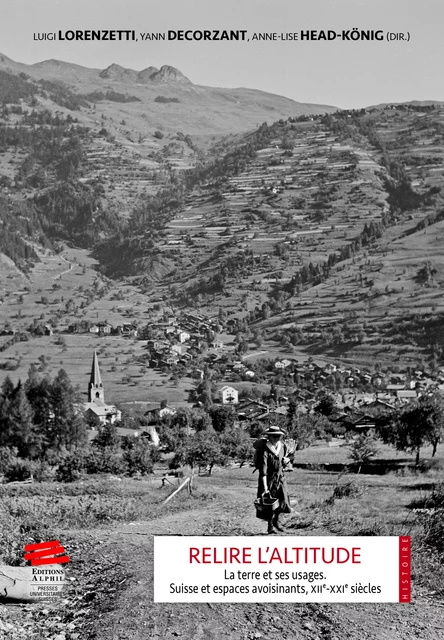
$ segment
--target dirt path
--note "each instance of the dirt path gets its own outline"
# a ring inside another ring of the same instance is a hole
[[[101,540],[100,553],[117,559],[120,565],[130,577],[122,589],[117,588],[112,606],[106,606],[107,600],[106,594],[95,603],[93,615],[88,615],[84,622],[82,638],[102,640],[139,640],[150,638],[196,640],[274,640],[279,639],[344,640],[441,640],[444,636],[444,603],[422,593],[415,592],[412,605],[366,604],[153,604],[153,536],[157,534],[194,535],[211,534],[264,535],[264,523],[255,518],[251,505],[251,496],[225,492],[224,500],[217,499],[204,512],[201,508],[180,513],[167,514],[150,522],[141,522],[117,526],[105,534],[97,534],[96,541]],[[319,531],[304,529],[305,535],[319,535]],[[230,505],[236,498],[237,512],[233,515]]]
[[[65,270],[60,273],[52,278],[52,280],[60,280],[62,277],[64,275],[72,270],[72,263],[67,260],[64,256],[60,255],[57,257],[61,259],[68,265],[69,265],[68,269]]]
[[[178,638],[185,640],[442,640],[444,636],[444,601],[414,585],[412,605],[386,604],[224,604],[153,604],[153,535],[265,535],[266,524],[256,519],[252,505],[254,497],[254,479],[241,490],[237,487],[217,486],[217,477],[206,490],[204,503],[200,497],[177,496],[172,506],[154,509],[152,520],[124,524],[114,522],[105,528],[90,530],[65,531],[61,538],[69,551],[71,561],[68,567],[69,585],[62,599],[52,606],[45,603],[26,605],[0,605],[0,640],[148,640],[174,640]],[[289,527],[284,535],[318,535],[331,533],[322,523],[314,522],[310,527]],[[294,516],[288,516],[289,525]]]

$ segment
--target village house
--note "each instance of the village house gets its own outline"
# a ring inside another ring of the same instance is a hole
[[[126,337],[137,337],[138,333],[138,330],[136,326],[132,323],[124,323],[124,324],[117,327],[118,332],[123,336]]]
[[[173,353],[170,353],[170,354],[162,356],[160,364],[162,366],[166,365],[169,366],[177,364],[179,359],[177,354]]]
[[[174,408],[167,405],[162,406],[146,411],[144,415],[147,419],[150,426],[154,425],[158,420],[168,416],[172,416],[176,414],[176,410]]]
[[[288,412],[287,406],[278,406],[264,413],[256,418],[263,423],[264,421],[271,424],[276,423],[276,421],[282,419],[282,417],[286,416]]]
[[[219,393],[220,399],[222,404],[238,404],[238,391],[234,388],[230,386],[226,385],[220,389]]]
[[[336,365],[329,363],[324,368],[324,372],[329,375],[330,375],[336,372],[337,368]]]
[[[405,390],[405,384],[388,384],[386,387],[386,391],[390,393],[391,395],[396,396],[397,392],[400,391]]]
[[[397,400],[403,402],[410,402],[413,400],[417,399],[418,396],[416,390],[412,390],[410,389],[408,390],[398,390],[396,393]]]
[[[169,348],[170,347],[170,343],[165,340],[155,339],[153,340],[148,340],[147,343],[147,347],[152,350],[157,351],[161,351]]]
[[[269,406],[266,404],[256,400],[249,399],[245,401],[238,405],[237,410],[238,416],[240,420],[257,420],[260,416],[269,411]]]
[[[97,324],[100,333],[102,334],[109,335],[111,334],[113,330],[113,326],[110,324],[106,322],[102,322]]]
[[[376,427],[377,421],[375,417],[364,414],[354,414],[342,417],[337,421],[345,427],[347,431],[366,434],[370,431],[374,431]]]
[[[48,336],[52,336],[53,334],[53,329],[51,325],[45,325],[45,335]]]
[[[173,344],[172,346],[171,344],[171,351],[175,352],[178,354],[182,354],[183,352],[183,348],[181,345],[177,344]]]

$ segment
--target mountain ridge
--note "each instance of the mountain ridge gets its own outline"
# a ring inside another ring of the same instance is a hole
[[[335,106],[301,102],[265,91],[241,87],[234,88],[214,87],[195,84],[177,68],[167,64],[158,69],[151,65],[139,71],[113,63],[104,69],[92,68],[56,59],[46,60],[29,65],[15,61],[0,52],[0,68],[4,67],[14,73],[25,73],[36,81],[43,80],[62,82],[72,90],[81,93],[89,93],[106,89],[129,90],[142,100],[151,100],[153,93],[161,89],[169,92],[166,97],[184,98],[185,93],[191,98],[195,94],[208,99],[208,108],[214,107],[214,101],[218,102],[222,99],[223,103],[217,105],[218,110],[228,107],[226,96],[230,97],[234,92],[237,99],[242,103],[242,123],[239,127],[235,126],[236,133],[261,123],[248,117],[248,110],[263,112],[261,118],[265,119],[269,111],[276,111],[272,120],[296,115],[324,113],[338,110]],[[247,121],[247,126],[243,125]]]

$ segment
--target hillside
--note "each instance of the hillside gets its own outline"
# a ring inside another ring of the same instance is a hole
[[[139,72],[113,64],[106,69],[92,69],[56,60],[49,60],[31,65],[16,63],[0,53],[0,69],[17,74],[25,74],[34,80],[62,84],[74,94],[90,97],[96,108],[83,116],[83,122],[93,125],[97,119],[103,117],[115,121],[112,133],[127,139],[128,134],[135,137],[151,135],[158,129],[170,134],[176,134],[179,129],[187,135],[200,136],[224,135],[235,132],[241,132],[260,125],[265,120],[276,120],[293,116],[331,112],[336,109],[331,106],[299,103],[287,98],[256,90],[239,88],[231,89],[195,85],[176,68],[166,65],[160,68],[149,67]],[[131,98],[124,103],[100,99],[100,93],[104,96],[110,91]],[[124,118],[127,123],[125,129],[118,130],[118,122]]]
[[[1,133],[0,176],[2,185],[11,191],[8,199],[16,203],[24,199],[39,209],[44,217],[48,218],[48,208],[62,210],[75,212],[67,226],[56,220],[44,220],[45,236],[70,238],[83,245],[90,245],[100,235],[116,229],[118,219],[127,219],[139,201],[177,183],[174,174],[195,166],[209,146],[222,136],[244,132],[259,125],[267,118],[273,120],[291,115],[331,112],[333,107],[300,104],[286,98],[248,89],[229,89],[201,87],[193,84],[179,70],[166,65],[158,69],[150,66],[139,73],[114,64],[103,70],[86,68],[55,60],[29,65],[18,63],[0,54],[0,99],[3,105],[0,120]],[[70,181],[72,189],[53,189],[55,181]],[[47,193],[53,190],[58,194],[49,206]],[[11,232],[18,231],[13,220]],[[20,259],[24,258],[24,250],[20,250]]]
[[[114,244],[108,273],[150,276],[148,264],[168,258],[176,265],[158,286],[179,305],[193,306],[197,296],[202,312],[210,314],[219,306],[250,323],[250,329],[306,352],[369,364],[374,360],[393,362],[394,353],[400,364],[416,362],[419,366],[424,355],[438,363],[442,347],[442,290],[444,274],[441,244],[443,211],[442,194],[443,144],[443,107],[404,105],[279,123],[237,140],[223,158],[192,174],[196,186],[177,215],[170,217],[156,244],[149,249],[144,234],[125,238],[120,251]],[[402,319],[410,329],[409,340],[396,327]],[[106,245],[98,257],[107,265]]]
[[[442,291],[444,274],[441,244],[444,222],[442,194],[443,166],[443,105],[431,103],[388,105],[354,111],[277,117],[277,111],[255,129],[236,119],[236,108],[252,117],[243,100],[257,100],[260,91],[199,88],[172,66],[138,72],[113,65],[105,70],[86,69],[54,60],[25,67],[2,56],[0,75],[0,180],[3,187],[0,216],[3,232],[0,243],[4,258],[2,317],[7,324],[16,316],[16,327],[25,329],[43,314],[33,290],[58,260],[72,263],[73,252],[80,248],[83,267],[66,278],[67,295],[80,290],[79,277],[86,268],[89,282],[94,282],[93,257],[106,282],[108,312],[122,287],[122,278],[132,285],[130,301],[152,312],[154,299],[182,311],[196,309],[207,316],[234,316],[230,326],[222,325],[226,341],[239,334],[255,360],[261,354],[337,359],[344,364],[437,367],[442,362]],[[188,110],[193,101],[201,106],[213,97],[212,135],[193,135],[185,126],[188,116],[203,122],[201,113]],[[91,321],[105,303],[85,297],[82,306]],[[56,312],[64,330],[77,316],[60,305]],[[216,101],[224,99],[220,115],[231,135],[218,136]],[[26,323],[15,307],[17,290],[27,306]],[[151,107],[164,119],[155,123]],[[175,122],[174,133],[168,131],[169,118]],[[227,100],[228,94],[238,96],[239,103]],[[58,83],[62,74],[72,87]],[[144,312],[137,321],[148,320],[151,315]],[[257,343],[265,344],[263,352],[254,350]],[[280,97],[267,96],[277,106]]]

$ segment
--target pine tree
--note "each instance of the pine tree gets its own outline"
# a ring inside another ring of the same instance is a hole
[[[22,457],[35,457],[39,453],[40,445],[40,439],[34,428],[33,421],[33,413],[32,408],[26,396],[25,390],[20,380],[10,397],[7,420],[8,446],[17,447],[18,455]]]
[[[51,400],[53,416],[53,444],[59,447],[63,446],[69,449],[76,448],[83,441],[86,430],[86,426],[83,420],[83,429],[80,428],[80,421],[75,406],[78,401],[77,394],[66,372],[62,368],[53,381],[51,387]]]
[[[9,415],[11,399],[14,390],[14,386],[9,376],[7,376],[2,384],[0,396],[0,446],[12,446],[9,441],[10,437],[9,426]]]

